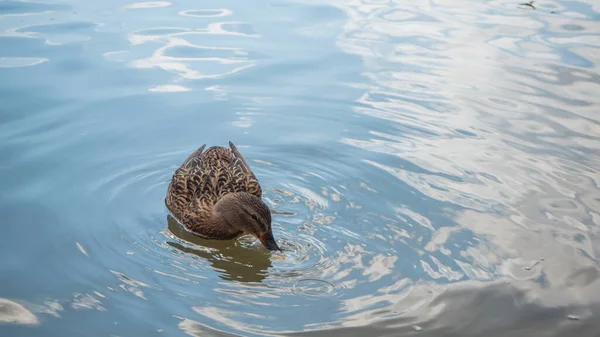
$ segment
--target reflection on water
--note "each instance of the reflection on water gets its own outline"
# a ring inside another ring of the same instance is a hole
[[[36,316],[20,304],[9,300],[0,298],[0,323],[14,323],[28,325],[33,325],[38,324],[38,320]]]
[[[191,242],[203,248],[204,249],[195,249],[190,247],[186,247],[184,243],[169,241],[165,242],[172,247],[186,253],[195,255],[210,262],[210,264],[215,271],[222,273],[221,278],[228,281],[251,282],[261,282],[267,275],[267,270],[272,266],[271,263],[269,253],[259,249],[252,249],[246,245],[241,245],[237,244],[232,240],[219,241],[203,239],[185,230],[170,214],[167,219],[169,231],[183,242]]]
[[[0,216],[0,252],[0,336],[102,335],[285,336],[522,336],[593,336],[600,328],[600,268],[598,264],[600,224],[600,143],[599,6],[593,1],[535,1],[534,8],[508,0],[443,2],[353,1],[252,3],[207,1],[77,2],[66,0],[59,4],[23,1],[0,2]],[[272,208],[274,233],[284,252],[267,252],[250,236],[228,241],[206,241],[188,232],[167,214],[163,201],[169,179],[179,163],[201,144],[224,145],[230,140],[238,144],[262,184],[265,202]]]

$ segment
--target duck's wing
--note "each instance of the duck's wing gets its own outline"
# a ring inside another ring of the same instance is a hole
[[[236,159],[240,161],[238,164],[243,171],[247,174],[253,174],[249,166],[235,145],[230,141],[229,140],[229,145],[233,154]]]
[[[182,163],[181,167],[185,167],[189,166],[193,159],[200,159],[203,152],[206,146],[206,144],[204,144],[194,152],[188,156],[186,160]]]
[[[237,192],[244,192],[252,194],[260,198],[262,197],[262,190],[258,181],[241,154],[234,145],[230,143],[231,151],[223,147],[214,146],[205,150],[204,145],[188,157],[174,174],[169,186],[167,197],[167,207],[183,211],[189,208],[193,200],[200,201],[207,205],[212,205],[225,194]]]
[[[175,171],[169,184],[166,200],[166,203],[169,208],[177,212],[183,212],[188,206],[193,199],[195,192],[207,179],[203,173],[202,154],[206,145],[203,145],[189,156],[186,159],[179,168]]]
[[[207,149],[198,157],[192,158],[186,166],[189,170],[187,183],[193,196],[200,199],[209,204],[214,204],[223,196],[229,193],[240,192],[248,192],[248,184],[244,166],[235,156],[232,151],[224,147],[214,146]]]
[[[257,178],[252,171],[242,155],[234,144],[230,140],[229,144],[233,157],[231,162],[233,183],[240,190],[254,195],[260,198],[262,197],[262,190]]]

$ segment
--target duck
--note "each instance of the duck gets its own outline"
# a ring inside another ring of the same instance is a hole
[[[190,232],[205,239],[222,240],[230,240],[246,234],[254,235],[267,250],[274,251],[281,251],[273,235],[271,221],[271,211],[262,199],[262,189],[259,182],[246,161],[234,144],[230,140],[229,147],[213,146],[206,149],[206,143],[189,156],[174,173],[168,187],[165,203],[172,216]]]

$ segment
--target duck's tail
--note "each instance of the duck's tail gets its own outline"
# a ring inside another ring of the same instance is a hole
[[[235,157],[239,159],[242,163],[247,174],[252,174],[252,172],[249,166],[245,160],[242,155],[234,144],[230,141],[229,140],[229,145]]]
[[[201,155],[204,150],[206,146],[206,144],[204,144],[198,149],[190,155],[187,158],[183,163],[182,166],[186,165],[189,161]]]

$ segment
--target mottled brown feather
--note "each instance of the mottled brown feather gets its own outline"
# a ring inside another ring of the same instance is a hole
[[[231,232],[225,233],[212,227],[207,223],[213,214],[214,206],[220,198],[229,193],[242,192],[250,193],[258,198],[262,198],[262,190],[258,181],[246,162],[233,143],[229,142],[231,150],[224,147],[213,146],[204,151],[205,145],[190,155],[174,173],[168,189],[165,201],[167,207],[176,218],[191,231],[204,237],[226,239],[233,238],[240,233]]]

